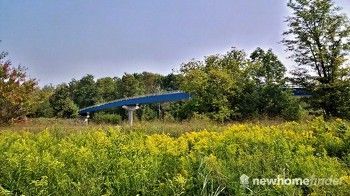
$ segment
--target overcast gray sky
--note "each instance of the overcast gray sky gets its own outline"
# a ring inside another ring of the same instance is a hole
[[[249,52],[257,47],[272,48],[289,68],[293,63],[287,59],[282,45],[278,43],[282,38],[281,34],[286,28],[283,22],[288,13],[286,5],[287,0],[156,0],[141,1],[121,0],[116,1],[62,0],[21,1],[17,0],[0,0],[0,41],[0,50],[5,50],[9,52],[14,65],[20,64],[26,66],[30,75],[38,79],[41,85],[52,83],[56,84],[69,81],[73,78],[79,78],[87,74],[92,74],[96,77],[113,76],[120,76],[125,72],[138,72],[147,71],[165,74],[171,73],[172,69],[178,69],[181,63],[186,62],[193,58],[200,59],[207,55],[227,52],[232,46]],[[350,0],[336,0],[337,4],[344,8],[343,12],[350,16]]]

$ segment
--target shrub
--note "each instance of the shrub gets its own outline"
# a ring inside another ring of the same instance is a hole
[[[99,123],[118,124],[122,121],[122,120],[121,116],[117,114],[101,113],[96,113],[95,115],[94,113],[93,120],[94,122]]]

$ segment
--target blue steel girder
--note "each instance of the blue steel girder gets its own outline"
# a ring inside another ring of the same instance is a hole
[[[169,102],[176,101],[187,100],[191,98],[190,94],[181,91],[178,91],[174,92],[170,92],[155,94],[146,95],[140,96],[121,99],[88,107],[79,110],[79,114],[82,115],[95,112],[114,108],[119,107],[131,105],[138,105],[156,103]],[[303,88],[292,88],[293,95],[295,96],[308,97],[312,95]]]
[[[189,94],[184,92],[178,91],[174,92],[169,92],[157,94],[144,95],[142,96],[126,98],[113,101],[96,105],[84,108],[80,110],[79,109],[79,114],[82,115],[95,112],[114,108],[119,107],[131,105],[138,105],[156,103],[168,102],[186,100],[191,98]]]
[[[292,88],[293,95],[299,97],[310,97],[311,95],[312,94],[305,89],[306,88],[294,87],[296,88]]]

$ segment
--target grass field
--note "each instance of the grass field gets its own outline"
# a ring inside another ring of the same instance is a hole
[[[27,123],[0,127],[0,195],[145,195],[350,195],[350,123],[339,119],[328,122],[318,118],[313,120],[300,122],[268,122],[240,123],[221,125],[202,120],[181,123],[156,121],[157,122],[138,122],[132,127],[125,125],[118,126],[90,124],[86,125],[74,120],[46,119],[35,119]],[[335,179],[342,184],[306,185],[261,185],[253,184],[253,179],[269,178]],[[249,184],[241,184],[240,178],[243,174],[249,177]]]

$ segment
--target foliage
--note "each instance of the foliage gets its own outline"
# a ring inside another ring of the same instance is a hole
[[[94,77],[91,75],[87,75],[78,80],[74,79],[71,80],[68,85],[64,83],[57,86],[49,86],[36,89],[34,97],[35,101],[31,109],[30,117],[73,117],[76,113],[76,108],[82,108],[96,104],[111,101],[122,98],[135,96],[145,94],[156,93],[164,91],[179,90],[179,82],[181,77],[179,75],[171,74],[164,76],[148,72],[142,72],[144,73],[124,74],[121,78],[117,77],[112,78],[108,77],[100,78],[95,81]],[[146,119],[150,120],[158,117],[158,107],[150,106],[146,106],[137,111],[137,113],[140,119]],[[114,109],[111,111],[125,118],[125,111],[121,109]]]
[[[121,78],[116,77],[112,78],[106,77],[95,80],[92,75],[87,75],[78,80],[73,79],[68,85],[63,84],[56,87],[55,92],[50,97],[43,100],[38,100],[38,104],[42,105],[40,110],[50,109],[48,102],[54,111],[54,116],[63,117],[72,117],[74,112],[74,104],[79,108],[127,97],[180,89],[190,93],[192,97],[191,101],[163,104],[159,108],[158,104],[144,106],[135,113],[140,120],[153,120],[157,118],[164,118],[180,120],[191,119],[195,114],[204,115],[219,122],[224,122],[232,120],[240,120],[250,118],[275,117],[291,120],[299,120],[304,113],[298,99],[293,96],[286,85],[285,68],[271,49],[265,51],[258,47],[248,59],[244,51],[233,48],[232,50],[223,55],[212,55],[207,57],[202,61],[193,61],[183,64],[178,74],[173,73],[166,76],[147,72],[129,74],[125,73]],[[114,109],[110,112],[120,115],[124,120],[126,116],[125,111],[120,109]],[[35,117],[49,117],[41,112],[34,112]],[[45,95],[44,91],[37,94]],[[60,86],[66,86],[63,90]],[[61,102],[54,100],[62,100]]]
[[[301,103],[300,105],[301,100],[293,96],[289,87],[286,83],[286,79],[285,75],[286,69],[283,64],[279,61],[278,57],[273,53],[271,49],[265,52],[262,48],[258,48],[249,56],[254,63],[253,66],[249,67],[247,72],[247,76],[245,76],[245,83],[242,88],[242,92],[237,97],[238,102],[236,103],[238,108],[240,108],[240,114],[242,118],[253,117],[257,117],[261,115],[271,117],[269,118],[277,117],[281,117],[288,120],[299,120],[303,115],[303,109]],[[249,81],[249,78],[254,79]]]
[[[279,117],[283,118],[287,120],[297,120],[302,118],[305,114],[299,99],[295,97],[291,94],[290,90],[282,86],[273,84],[263,85],[256,86],[256,84],[246,84],[242,92],[236,97],[237,106],[239,113],[236,115],[241,119],[265,117],[274,118]]]
[[[185,113],[192,115],[195,112],[206,115],[215,120],[222,122],[228,120],[264,116],[274,117],[278,116],[286,119],[293,120],[299,119],[302,113],[299,101],[294,97],[285,84],[285,67],[278,59],[270,49],[266,52],[258,47],[251,55],[251,59],[246,58],[244,51],[233,49],[224,55],[215,55],[206,57],[204,61],[192,61],[183,65],[181,69],[183,77],[181,84],[181,88],[192,95],[192,100],[182,106],[173,108],[182,112],[175,112],[181,115]],[[188,118],[186,115],[179,118]]]
[[[314,107],[323,109],[327,117],[335,116],[346,117],[347,111],[343,111],[344,101],[349,99],[348,93],[342,93],[338,90],[340,86],[347,89],[350,87],[349,78],[349,67],[346,67],[346,62],[349,55],[350,45],[350,24],[346,15],[340,13],[340,8],[336,6],[332,0],[312,0],[308,1],[302,0],[290,0],[288,6],[293,12],[292,16],[288,17],[287,22],[289,30],[284,33],[285,37],[283,41],[288,50],[292,52],[291,56],[300,67],[292,73],[295,75],[294,82],[308,89],[313,95],[311,102]],[[338,100],[338,96],[341,96]]]
[[[93,118],[93,122],[100,123],[117,124],[121,123],[122,118],[121,117],[121,116],[117,114],[105,113],[98,113],[94,114]]]
[[[143,94],[143,90],[144,91],[141,85],[141,82],[136,79],[135,74],[124,74],[122,78],[121,79],[121,90],[123,98],[126,97],[130,97]]]
[[[164,89],[166,91],[172,91],[179,90],[181,81],[182,79],[182,75],[178,74],[170,73],[172,74],[167,75],[160,79],[161,80],[160,83],[161,89]]]
[[[29,79],[27,76],[24,68],[19,66],[16,68],[11,66],[11,61],[7,59],[7,52],[1,52],[0,55],[0,123],[8,123],[13,120],[20,117],[25,117],[30,111],[31,105],[33,104],[32,100],[32,96],[35,90],[36,85],[36,81],[33,79]]]
[[[350,69],[347,63],[350,47],[350,24],[347,16],[341,12],[332,0],[289,0],[288,7],[292,9],[292,14],[287,19],[288,29],[284,34],[283,42],[292,54],[291,56],[300,67],[293,71],[291,81],[299,87],[304,87],[312,96],[307,99],[301,99],[294,97],[288,85],[285,67],[271,49],[265,50],[259,47],[248,56],[244,51],[233,48],[225,54],[218,54],[206,56],[202,61],[193,60],[181,65],[179,73],[172,73],[166,76],[150,72],[134,73],[126,73],[121,77],[108,77],[96,79],[91,75],[87,75],[79,79],[73,79],[67,84],[63,84],[53,87],[35,88],[35,81],[27,78],[22,68],[10,68],[11,62],[5,59],[7,53],[0,53],[0,122],[7,122],[28,115],[32,117],[62,117],[67,118],[76,117],[78,109],[117,99],[174,90],[183,90],[191,94],[192,99],[188,101],[158,105],[146,105],[136,112],[138,118],[142,120],[167,119],[185,120],[193,118],[197,115],[204,116],[221,123],[236,120],[242,120],[254,118],[282,118],[288,120],[300,120],[307,112],[314,113],[324,111],[326,117],[340,117],[350,119]],[[107,111],[118,115],[125,120],[126,112],[120,108]],[[305,106],[310,107],[306,112]]]
[[[35,117],[41,117],[50,118],[54,117],[54,111],[50,103],[49,98],[51,97],[55,90],[53,86],[45,86],[42,88],[37,88],[34,93],[33,98],[33,104],[31,110],[30,116]]]
[[[260,83],[273,84],[283,84],[285,79],[285,75],[286,69],[285,67],[275,54],[272,51],[272,49],[270,49],[266,52],[262,49],[261,48],[257,48],[250,56],[253,62],[259,63],[259,67],[258,65],[254,71],[256,72],[255,76],[257,80],[258,79]]]
[[[235,94],[235,89],[237,86],[237,81],[239,80],[242,68],[246,66],[248,62],[245,61],[245,52],[234,49],[223,56],[217,55],[213,55],[205,58],[204,62],[198,61],[192,61],[185,64],[181,67],[181,71],[184,76],[181,85],[181,89],[192,94],[192,100],[183,107],[186,111],[185,112],[190,114],[197,111],[200,114],[205,114],[214,119],[222,122],[229,119],[235,110],[235,108],[230,107],[230,100]]]
[[[98,95],[96,84],[92,75],[87,75],[77,81],[73,79],[69,84],[70,92],[70,93],[75,104],[81,108],[87,107],[93,105],[97,103],[99,98]]]
[[[158,74],[148,72],[144,72],[140,74],[134,74],[136,78],[140,81],[142,87],[140,88],[144,89],[144,93],[148,94],[157,93],[161,91],[160,86],[162,76]]]
[[[69,85],[63,84],[56,88],[53,94],[49,99],[50,104],[52,107],[54,111],[56,116],[66,118],[76,117],[78,113],[78,108],[71,98],[70,94],[70,90],[68,86]]]
[[[106,102],[114,100],[120,98],[120,91],[118,94],[118,90],[119,92],[117,81],[118,83],[118,78],[114,78],[107,77],[103,78],[97,79],[96,83],[96,87],[98,96],[101,100],[101,102]]]
[[[0,132],[0,190],[2,194],[23,195],[173,195],[213,195],[219,193],[225,195],[288,195],[292,193],[298,195],[349,195],[350,186],[349,175],[350,123],[338,119],[331,122],[324,122],[321,118],[301,123],[291,122],[276,125],[242,124],[230,125],[222,131],[208,130],[197,132],[188,132],[172,137],[166,133],[146,134],[142,131],[125,131],[120,127],[107,127],[83,129],[76,131],[46,129],[38,133],[5,131]],[[342,185],[334,186],[256,186],[250,183],[248,189],[241,186],[239,178],[243,173],[253,178],[275,178],[279,175],[288,178],[334,178],[342,180]]]
[[[142,106],[142,110],[136,112],[140,115],[138,115],[141,120],[154,120],[159,116],[159,112],[157,112],[157,110],[159,106],[159,104],[153,104],[151,105],[146,105]]]

